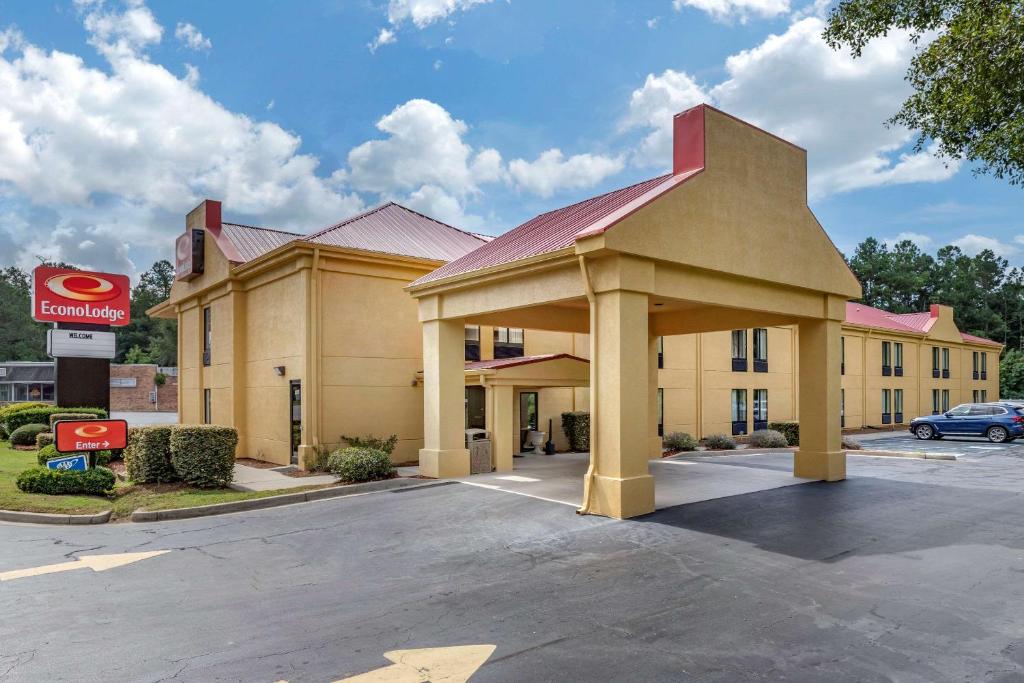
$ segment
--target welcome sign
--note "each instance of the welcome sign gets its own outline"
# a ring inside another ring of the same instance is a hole
[[[81,271],[39,265],[33,272],[32,306],[34,319],[41,322],[82,323],[121,326],[129,325],[130,320],[130,283],[127,276],[105,273]]]

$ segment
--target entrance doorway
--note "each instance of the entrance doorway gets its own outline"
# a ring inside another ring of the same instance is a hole
[[[292,380],[289,382],[290,400],[290,462],[294,465],[298,465],[298,458],[299,446],[301,443],[301,429],[302,425],[301,416],[301,380]]]
[[[539,419],[539,405],[538,392],[532,391],[519,393],[520,440],[520,451],[525,450],[528,444],[529,434],[530,431],[538,431]]]

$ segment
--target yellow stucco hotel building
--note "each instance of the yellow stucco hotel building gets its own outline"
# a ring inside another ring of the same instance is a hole
[[[807,258],[838,283],[829,290],[826,315],[840,323],[838,404],[828,410],[843,428],[897,426],[963,402],[997,400],[999,343],[960,333],[947,306],[909,314],[893,314],[843,300],[858,298],[856,282],[806,207],[806,160],[804,151],[707,106],[677,116],[674,172],[539,216],[497,240],[465,232],[391,202],[308,235],[222,221],[220,203],[207,200],[186,216],[186,233],[177,240],[177,276],[170,299],[151,310],[150,315],[178,318],[180,421],[229,425],[239,429],[239,456],[302,466],[313,448],[337,444],[342,435],[399,435],[394,461],[416,461],[424,446],[425,422],[486,429],[492,434],[492,466],[509,470],[529,430],[549,431],[559,450],[568,447],[559,425],[562,411],[589,409],[591,344],[584,311],[577,306],[514,309],[464,325],[464,414],[437,416],[424,398],[424,349],[430,347],[423,301],[409,294],[448,270],[437,271],[451,261],[485,278],[494,264],[473,259],[511,253],[524,268],[543,269],[556,238],[583,243],[598,226],[643,218],[660,231],[677,211],[682,224],[710,220],[668,205],[644,218],[659,202],[680,201],[706,186],[711,215],[722,222],[688,249],[712,248],[715,239],[742,244],[750,235],[728,233],[738,200],[714,194],[715,183],[734,188],[758,213],[766,250],[794,254],[793,260],[764,258],[782,271],[783,284],[803,292]],[[648,393],[657,399],[646,415],[661,435],[682,430],[700,438],[715,433],[745,435],[774,421],[799,420],[801,379],[800,326],[770,312],[742,319],[722,305],[701,313],[716,319],[715,331],[651,335]],[[736,288],[763,284],[770,276],[737,268],[727,276]],[[716,275],[729,270],[728,254],[702,255]],[[761,172],[771,178],[760,201],[751,189]],[[592,263],[613,258],[605,245],[589,253]],[[662,305],[651,295],[651,321]],[[621,290],[638,290],[619,274]]]

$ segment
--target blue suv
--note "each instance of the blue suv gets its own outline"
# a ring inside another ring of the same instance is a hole
[[[995,443],[1009,442],[1024,435],[1024,407],[1009,403],[993,403],[975,404],[961,404],[946,413],[915,418],[910,424],[909,430],[920,440],[938,439],[948,435],[983,436]]]

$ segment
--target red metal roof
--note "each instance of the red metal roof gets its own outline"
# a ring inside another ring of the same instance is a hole
[[[539,215],[460,258],[456,259],[416,281],[414,286],[472,271],[558,250],[573,245],[580,234],[622,208],[673,178],[670,173]]]
[[[1000,347],[1000,348],[1004,346],[1002,343],[965,333],[960,333],[965,343],[970,343],[993,346]]]
[[[307,242],[442,261],[452,261],[486,244],[485,240],[392,202],[380,206],[302,238]]]
[[[898,314],[893,313],[854,302],[846,302],[846,323],[881,329],[886,329],[905,333],[920,334],[925,334],[930,331],[937,317],[931,311],[914,313]],[[1001,343],[961,332],[963,342],[1002,347]]]
[[[282,245],[300,238],[300,234],[267,228],[228,223],[222,223],[222,232],[234,246],[242,262],[248,262]]]
[[[524,365],[559,359],[569,359],[587,363],[587,360],[567,353],[560,353],[558,354],[548,354],[510,358],[466,362],[465,366],[465,370],[499,369]]]

